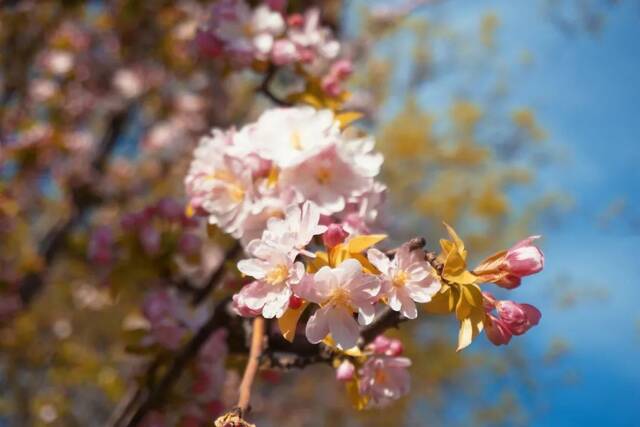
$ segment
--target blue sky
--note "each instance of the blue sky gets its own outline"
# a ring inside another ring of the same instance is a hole
[[[544,317],[537,329],[518,340],[523,349],[531,351],[534,360],[540,360],[554,338],[568,341],[570,352],[553,366],[541,365],[534,373],[541,385],[540,395],[531,400],[534,426],[599,425],[631,426],[639,423],[637,394],[640,390],[640,313],[636,305],[640,300],[640,263],[636,254],[640,243],[640,227],[633,229],[621,220],[606,229],[598,225],[598,218],[614,200],[625,198],[629,211],[640,214],[640,14],[640,6],[628,0],[606,10],[604,27],[597,36],[581,30],[570,36],[553,26],[543,12],[542,1],[492,0],[444,0],[440,5],[427,7],[422,13],[435,15],[458,29],[476,31],[482,16],[489,11],[496,13],[502,22],[497,34],[498,57],[509,74],[509,105],[530,105],[549,135],[547,146],[560,160],[542,170],[536,185],[537,192],[560,191],[569,195],[575,205],[559,224],[537,230],[545,236],[542,244],[547,260],[545,273],[528,281],[513,298],[532,303],[541,308]],[[421,103],[432,108],[444,108],[473,70],[460,70],[445,78],[439,79],[418,95]],[[569,308],[560,308],[549,292],[562,293],[564,288],[575,290],[585,297]],[[532,54],[533,64],[528,67],[516,67],[524,49]],[[565,384],[560,380],[568,373],[578,374],[575,384]]]

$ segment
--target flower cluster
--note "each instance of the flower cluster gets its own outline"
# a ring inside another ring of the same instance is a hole
[[[487,338],[495,345],[503,345],[509,343],[513,335],[522,335],[532,327],[538,324],[541,317],[540,311],[535,307],[529,304],[522,304],[507,300],[497,300],[488,292],[483,293],[485,302],[488,320],[486,327]],[[494,309],[497,315],[491,314]]]
[[[233,67],[241,67],[253,65],[257,63],[270,63],[277,66],[297,65],[299,71],[320,80],[322,89],[330,96],[337,97],[342,93],[342,83],[352,74],[352,66],[349,60],[339,58],[340,44],[334,37],[331,30],[320,23],[320,11],[316,8],[311,8],[303,14],[286,14],[283,1],[274,1],[259,5],[253,9],[243,0],[220,0],[212,6],[208,21],[199,30],[196,37],[196,43],[200,52],[208,57],[225,58]]]
[[[315,203],[324,223],[338,222],[351,232],[364,232],[374,223],[385,188],[375,180],[382,163],[382,156],[373,151],[373,139],[366,137],[360,138],[348,136],[342,131],[339,119],[331,110],[317,110],[311,107],[268,109],[256,122],[238,129],[222,130],[214,129],[210,135],[202,138],[194,153],[194,159],[185,181],[190,209],[194,213],[208,217],[209,223],[214,224],[246,244],[262,235],[269,218],[283,216],[289,207],[298,206],[304,201],[311,201]]]
[[[366,347],[362,357],[353,357],[349,359],[345,359],[336,367],[336,379],[346,383],[348,388],[351,392],[351,397],[355,406],[363,408],[368,407],[383,407],[407,394],[410,389],[410,376],[408,369],[411,365],[411,361],[406,357],[402,357],[403,349],[402,343],[396,339],[390,339],[381,334],[370,344]]]

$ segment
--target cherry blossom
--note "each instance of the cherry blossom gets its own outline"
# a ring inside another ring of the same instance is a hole
[[[239,261],[238,268],[241,272],[258,280],[247,285],[240,291],[237,304],[239,307],[246,306],[249,310],[262,311],[262,315],[267,318],[281,317],[288,307],[290,298],[292,294],[291,286],[299,283],[304,274],[304,265],[300,262],[294,262],[295,254],[293,257],[288,253],[259,240],[254,240],[247,249],[255,258]]]
[[[391,261],[384,253],[374,248],[370,249],[367,254],[369,260],[381,273],[383,293],[388,297],[388,303],[392,310],[401,312],[406,318],[413,319],[417,318],[417,310],[415,302],[422,303],[429,302],[434,295],[439,291],[441,286],[439,281],[432,273],[432,267],[424,260],[424,253],[421,249],[412,251],[408,244],[403,244],[398,250],[395,256]]]
[[[360,373],[359,390],[360,394],[369,398],[369,405],[375,407],[382,407],[387,405],[405,395],[410,391],[411,378],[407,368],[411,366],[411,360],[405,357],[379,356],[374,356],[367,359],[362,368]]]
[[[358,323],[364,325],[371,323],[375,316],[375,309],[374,304],[380,289],[380,281],[374,276],[363,273],[361,264],[356,259],[348,259],[334,268],[326,266],[322,268],[312,276],[308,276],[294,289],[297,295],[309,301],[319,304],[320,308],[311,316],[306,327],[306,336],[311,343],[321,342],[329,333],[339,346],[346,349],[355,346],[359,335]],[[358,322],[353,317],[354,312],[358,312]]]
[[[313,257],[314,255],[303,249],[310,243],[314,236],[325,232],[326,226],[319,224],[320,218],[320,212],[318,207],[315,203],[307,201],[300,208],[296,205],[289,207],[283,219],[277,218],[271,218],[267,223],[267,227],[263,235],[262,239],[270,245],[278,247],[285,251],[293,254],[294,256],[300,253]]]

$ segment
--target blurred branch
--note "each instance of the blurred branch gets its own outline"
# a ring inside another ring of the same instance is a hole
[[[73,186],[71,196],[73,204],[71,215],[66,220],[62,220],[47,233],[39,245],[39,254],[44,262],[44,268],[40,271],[27,274],[20,285],[19,293],[23,306],[28,306],[45,285],[45,273],[60,252],[70,232],[83,218],[88,210],[94,206],[98,201],[88,183]],[[106,166],[108,159],[125,128],[133,109],[133,103],[113,113],[108,122],[106,133],[97,148],[91,163],[92,171],[102,175]]]
[[[268,98],[275,104],[282,106],[291,106],[291,103],[276,96],[270,89],[271,83],[276,75],[277,69],[274,65],[270,65],[261,84],[256,90],[259,93],[263,94]]]
[[[250,404],[251,388],[256,374],[258,370],[259,362],[262,350],[265,328],[265,319],[261,316],[259,316],[254,319],[250,351],[248,360],[239,389],[239,397],[237,405],[238,410],[241,417],[250,409]]]

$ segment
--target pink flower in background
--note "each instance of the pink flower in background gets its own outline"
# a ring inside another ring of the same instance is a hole
[[[295,256],[255,239],[246,249],[256,257],[238,262],[238,269],[243,273],[258,280],[245,286],[239,293],[238,304],[252,310],[260,310],[265,318],[281,317],[288,307],[290,298],[292,294],[291,286],[299,283],[304,274],[304,265],[300,262],[294,262]]]
[[[353,66],[350,60],[342,59],[332,64],[327,75],[322,78],[321,85],[323,90],[331,96],[337,97],[344,91],[343,84],[353,71]]]
[[[393,356],[400,356],[403,352],[404,349],[401,341],[397,339],[391,339],[383,335],[378,335],[374,340],[374,341],[367,346],[367,349],[375,353],[380,355]]]
[[[87,251],[89,260],[104,265],[109,264],[113,259],[113,253],[114,237],[113,232],[109,226],[102,226],[94,230],[90,237]]]
[[[235,131],[224,132],[214,129],[211,136],[202,138],[194,153],[194,157],[188,174],[185,183],[191,206],[196,210],[208,214],[209,222],[217,225],[235,237],[241,237],[243,233],[243,222],[250,210],[253,192],[253,183],[251,170],[241,159],[225,154],[228,148],[233,142]]]
[[[335,268],[323,267],[312,276],[308,276],[298,285],[293,288],[296,294],[304,299],[322,306],[308,320],[306,328],[306,336],[310,342],[317,343],[321,341],[329,334],[340,347],[347,349],[356,345],[359,334],[359,328],[358,323],[364,325],[371,323],[375,316],[375,309],[374,304],[380,289],[379,280],[374,276],[363,273],[361,264],[356,259],[347,259]],[[353,317],[354,312],[358,312],[358,322]]]
[[[383,294],[387,296],[389,305],[394,311],[398,311],[404,316],[410,319],[414,319],[418,316],[415,302],[422,303],[429,302],[433,296],[440,290],[441,285],[437,278],[433,276],[431,266],[424,260],[424,252],[420,250],[411,251],[408,244],[404,244],[398,250],[395,256],[391,261],[384,253],[375,248],[369,249],[367,256],[370,262],[381,272],[382,290]]]
[[[411,380],[407,368],[411,366],[411,360],[405,357],[373,356],[367,359],[360,372],[359,391],[361,395],[368,397],[370,406],[377,407],[383,407],[405,395],[410,391]]]
[[[311,8],[305,12],[304,16],[300,25],[290,26],[287,34],[289,39],[297,46],[299,50],[307,52],[311,55],[307,62],[316,62],[320,60],[329,61],[334,59],[338,56],[340,49],[340,43],[334,39],[332,32],[328,27],[321,26],[320,21],[320,11],[316,8]]]

